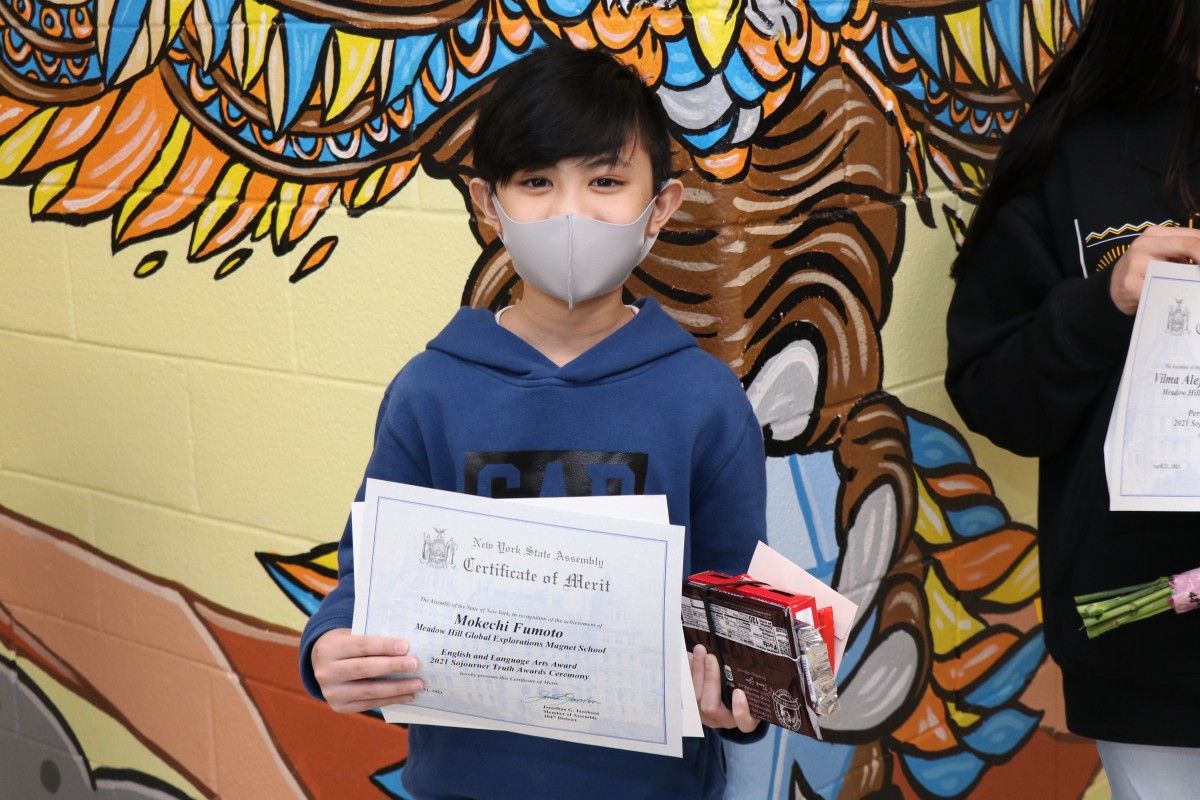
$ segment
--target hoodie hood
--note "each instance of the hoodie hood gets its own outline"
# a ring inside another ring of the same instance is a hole
[[[526,342],[497,323],[493,312],[484,309],[460,308],[445,329],[428,344],[429,349],[504,375],[512,379],[533,381],[554,380],[570,383],[589,383],[615,378],[680,351],[698,347],[694,338],[680,327],[653,298],[643,298],[635,303],[640,312],[633,319],[565,366],[558,367]]]

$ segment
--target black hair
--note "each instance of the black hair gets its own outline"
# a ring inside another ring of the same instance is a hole
[[[473,162],[476,173],[493,186],[504,185],[520,170],[546,168],[566,159],[611,158],[615,164],[631,144],[640,145],[649,155],[656,189],[671,176],[671,143],[666,114],[656,95],[633,70],[601,51],[576,49],[568,44],[556,43],[535,50],[499,71],[493,86],[480,101],[473,142]]]
[[[990,181],[973,216],[950,274],[957,281],[1000,208],[1011,198],[1036,186],[1049,162],[1059,136],[1070,122],[1092,108],[1130,109],[1196,85],[1197,67],[1200,63],[1200,5],[1192,0],[1095,0],[1079,38],[1049,73],[1015,134],[1003,148]],[[1161,189],[1172,213],[1182,218],[1197,212],[1199,206],[1187,182],[1187,162],[1200,130],[1200,105],[1193,96],[1187,121],[1179,127]]]

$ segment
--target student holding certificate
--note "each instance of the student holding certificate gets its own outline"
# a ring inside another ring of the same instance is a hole
[[[493,497],[661,494],[667,497],[671,522],[686,527],[682,574],[666,578],[677,594],[685,574],[708,569],[742,573],[765,532],[765,458],[761,430],[739,381],[728,367],[709,355],[649,297],[626,305],[621,288],[682,200],[683,186],[670,174],[670,144],[665,115],[653,92],[631,71],[606,55],[557,45],[536,50],[505,69],[482,101],[474,136],[472,195],[481,222],[497,228],[523,284],[520,303],[498,311],[462,308],[434,341],[399,372],[382,401],[367,478]],[[724,757],[713,733],[686,741],[681,759],[496,731],[413,724],[402,781],[413,798],[647,798],[720,798],[724,784]],[[339,547],[339,582],[310,620],[301,640],[301,673],[307,688],[339,711],[353,713],[408,700],[422,691],[420,660],[438,655],[409,651],[406,640],[349,635],[355,594],[350,526]],[[702,720],[711,727],[735,728],[734,738],[756,730],[744,694],[734,694],[732,708],[722,705],[715,657],[700,653],[693,663]],[[393,672],[417,676],[391,680]]]
[[[1053,71],[1007,144],[968,231],[952,273],[957,283],[947,322],[949,348],[946,387],[967,426],[1017,454],[1039,457],[1039,543],[1046,644],[1062,671],[1068,728],[1096,740],[1116,799],[1195,797],[1200,755],[1200,615],[1165,614],[1090,640],[1085,634],[1072,597],[1176,574],[1200,564],[1200,521],[1194,513],[1110,512],[1103,449],[1147,264],[1151,259],[1200,263],[1200,233],[1190,223],[1200,209],[1200,3],[1097,0],[1079,40]]]

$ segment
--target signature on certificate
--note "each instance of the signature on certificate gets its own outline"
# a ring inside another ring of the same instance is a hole
[[[536,698],[530,698],[524,702],[543,702],[544,705],[553,706],[559,706],[571,704],[600,704],[595,698],[579,696],[573,692],[549,692],[542,690]]]

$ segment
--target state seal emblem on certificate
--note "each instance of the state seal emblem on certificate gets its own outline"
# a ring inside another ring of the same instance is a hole
[[[1111,510],[1200,511],[1200,325],[1194,312],[1200,311],[1200,266],[1156,261],[1149,264],[1104,448]]]
[[[576,511],[598,504],[539,504],[484,498],[368,479],[363,504],[353,512],[356,598],[353,633],[406,638],[426,687],[411,704],[383,708],[386,721],[495,729],[665,755],[681,755],[683,657],[679,607],[684,533],[682,527],[647,520]]]

